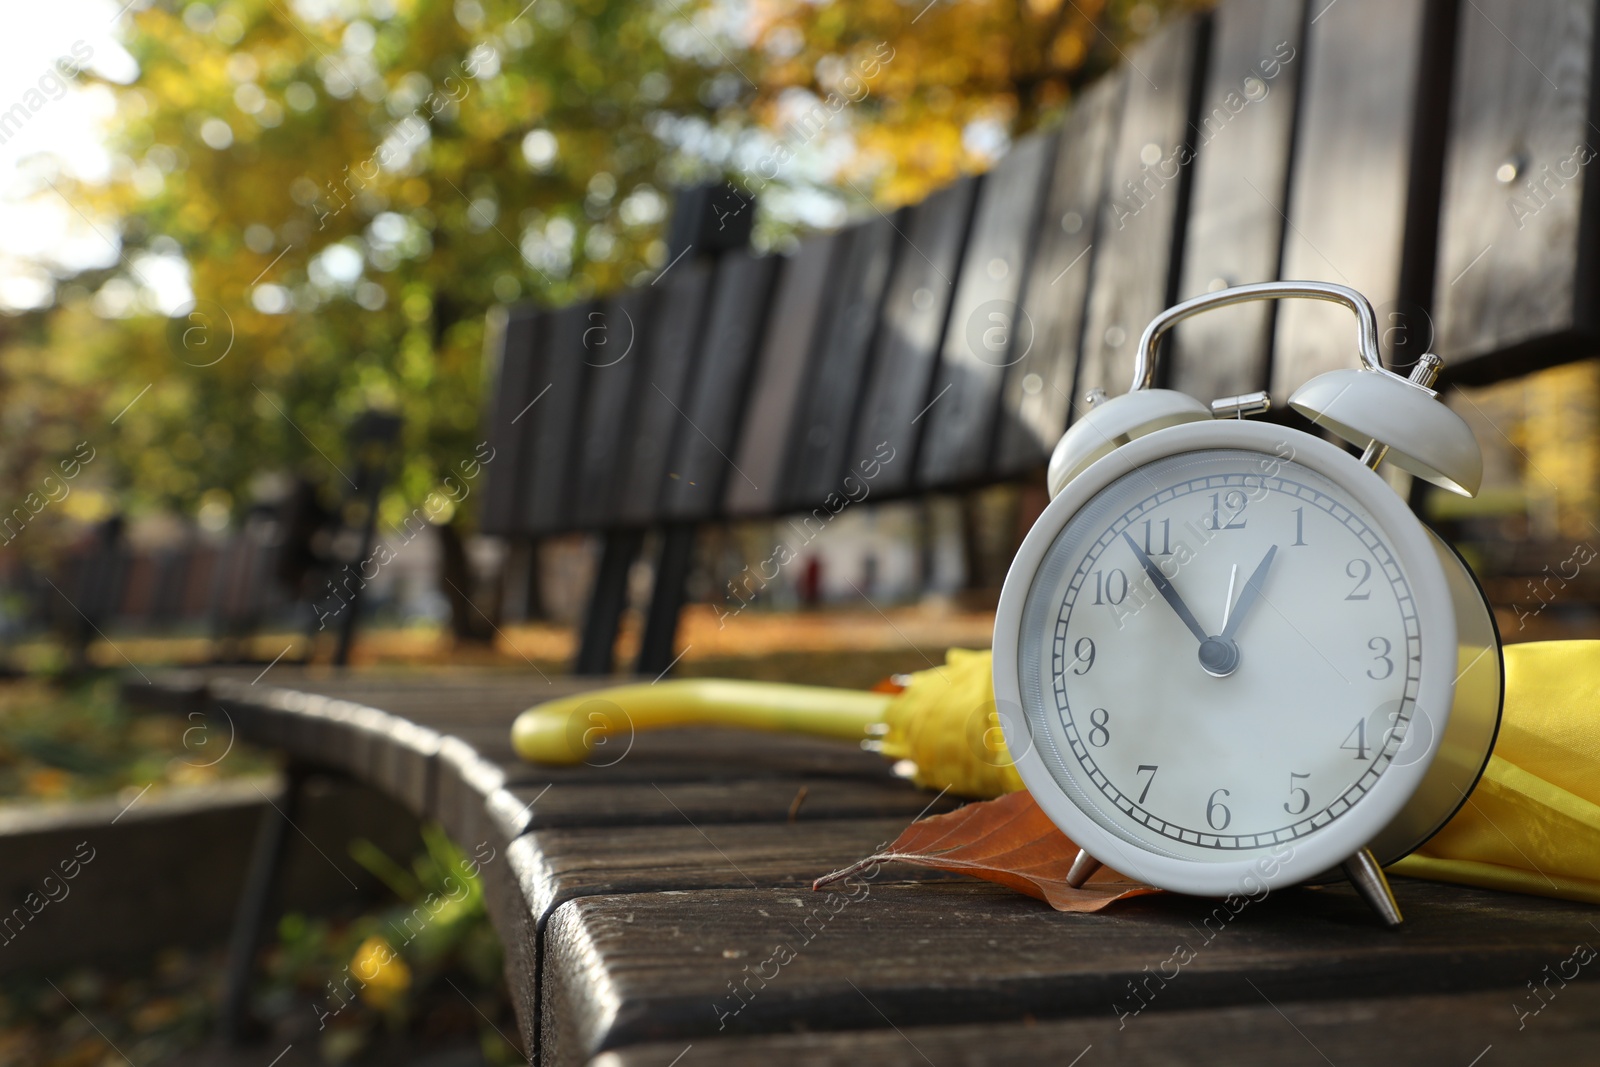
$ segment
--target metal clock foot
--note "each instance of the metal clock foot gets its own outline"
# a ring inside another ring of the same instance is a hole
[[[1342,870],[1359,893],[1390,927],[1402,923],[1402,915],[1385,875],[1370,849],[1363,849],[1342,864]]]
[[[1096,871],[1103,865],[1085,850],[1080,849],[1070,868],[1066,879],[1068,884],[1074,888],[1081,888]]]

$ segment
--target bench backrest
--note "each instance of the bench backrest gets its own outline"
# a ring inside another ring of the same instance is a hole
[[[805,240],[791,256],[757,257],[741,249],[675,261],[652,284],[587,306],[506,310],[490,433],[504,457],[491,466],[486,531],[513,536],[776,514],[818,506],[876,456],[876,497],[981,486],[1039,469],[1088,388],[1126,389],[1139,331],[1170,303],[1222,285],[1292,277],[1338,280],[1362,291],[1381,309],[1386,359],[1403,364],[1429,348],[1446,358],[1447,381],[1484,383],[1595,351],[1596,188],[1591,174],[1595,3],[1572,0],[1390,3],[1385,0],[1224,0],[1213,13],[1179,18],[1130,52],[1126,62],[1080,94],[1058,129],[1021,138],[988,174],[962,180],[920,203]],[[1265,388],[1279,401],[1314,373],[1353,363],[1347,311],[1293,301],[1225,310],[1181,326],[1162,364],[1162,381],[1205,399]]]

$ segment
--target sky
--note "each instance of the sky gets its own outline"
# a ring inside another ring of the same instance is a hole
[[[137,64],[117,40],[129,21],[122,4],[111,0],[0,0],[6,32],[0,35],[0,122],[10,115],[11,125],[0,125],[0,309],[17,310],[46,303],[51,295],[50,277],[113,262],[118,254],[113,231],[101,220],[89,220],[50,187],[61,173],[92,181],[108,177],[114,162],[104,143],[103,129],[112,112],[112,93],[103,85],[65,84],[55,69],[58,60],[87,55],[84,68],[109,80],[125,84],[138,76]],[[172,282],[187,284],[180,276],[153,283],[165,292],[162,305],[183,298]]]

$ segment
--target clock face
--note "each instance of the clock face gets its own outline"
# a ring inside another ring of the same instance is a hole
[[[1186,452],[1130,468],[1080,506],[1045,549],[1024,604],[1017,646],[1019,695],[1043,766],[1081,812],[1132,849],[1189,861],[1225,862],[1292,847],[1350,817],[1388,771],[1407,762],[1402,746],[1414,718],[1422,673],[1422,632],[1418,605],[1389,533],[1349,491],[1287,454],[1223,448]]]

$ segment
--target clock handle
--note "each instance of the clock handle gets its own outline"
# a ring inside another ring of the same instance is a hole
[[[1162,335],[1179,321],[1204,311],[1251,301],[1302,298],[1338,303],[1350,309],[1358,319],[1358,349],[1362,362],[1367,369],[1387,373],[1380,356],[1377,319],[1371,304],[1362,294],[1346,286],[1319,281],[1284,281],[1241,285],[1198,296],[1173,306],[1155,317],[1144,330],[1137,348],[1135,370],[1131,391],[1150,389],[1154,380],[1157,343]]]

